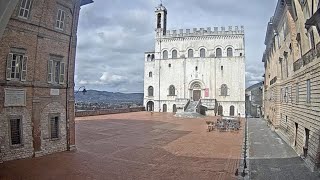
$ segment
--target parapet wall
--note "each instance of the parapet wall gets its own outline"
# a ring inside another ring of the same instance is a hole
[[[133,108],[129,108],[115,109],[110,109],[98,110],[82,111],[77,111],[75,114],[76,117],[80,117],[93,116],[103,115],[114,114],[127,113],[132,112],[136,112],[145,111],[145,107],[137,107]]]
[[[196,29],[198,28],[193,28],[192,32],[190,29],[169,30],[166,31],[166,35],[163,35],[162,38],[169,37],[179,37],[198,36],[217,35],[244,35],[244,26],[242,26],[239,28],[238,26],[232,27],[234,26],[229,26],[227,30],[226,29],[225,27],[220,27],[220,30],[218,27],[214,27],[214,29],[211,29],[211,27]]]

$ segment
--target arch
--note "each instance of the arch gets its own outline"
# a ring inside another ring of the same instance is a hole
[[[222,84],[221,87],[221,96],[227,96],[228,94],[228,88],[226,84]]]
[[[201,48],[200,51],[200,58],[205,58],[206,56],[206,50],[203,48]]]
[[[235,112],[235,108],[232,104],[230,107],[230,114],[229,112],[230,116],[234,116]]]
[[[218,115],[223,116],[223,108],[220,104],[218,107]]]
[[[175,103],[173,106],[173,113],[176,113],[177,112],[177,108]]]
[[[174,49],[173,51],[172,49],[172,59],[176,59],[178,57],[177,52],[178,51]]]
[[[196,79],[192,80],[189,84],[189,86],[188,86],[190,90],[191,90],[198,87],[200,89],[204,89],[205,85],[202,80],[198,79]]]
[[[161,13],[158,13],[157,16],[157,27],[158,29],[161,28]]]
[[[149,73],[149,77],[152,77],[152,72],[150,71]]]
[[[193,58],[194,57],[194,53],[193,49],[189,49],[188,52],[188,58]]]
[[[154,96],[154,90],[153,86],[149,86],[148,89],[148,96]]]
[[[221,48],[217,48],[216,51],[216,56],[217,58],[221,58],[222,56],[222,49]]]
[[[153,101],[149,101],[147,104],[147,111],[154,111],[154,102]]]
[[[168,52],[169,51],[165,50],[163,52],[163,59],[168,59]]]
[[[151,56],[151,61],[154,61],[155,59],[155,55],[153,53]]]
[[[167,104],[163,104],[163,112],[167,112]]]
[[[170,85],[169,88],[169,96],[175,96],[175,86],[174,85]]]
[[[227,47],[227,57],[233,57],[233,50],[230,46],[228,49]]]
[[[149,53],[147,56],[147,61],[150,61],[151,59],[151,55]]]

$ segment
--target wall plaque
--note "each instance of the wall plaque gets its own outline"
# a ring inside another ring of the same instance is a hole
[[[5,102],[4,106],[6,107],[15,106],[26,106],[26,90],[22,89],[7,89],[6,87],[5,92]]]
[[[59,96],[60,92],[60,90],[58,89],[51,89],[50,91],[50,95],[53,96]]]

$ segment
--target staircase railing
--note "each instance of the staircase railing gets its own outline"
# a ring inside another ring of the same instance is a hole
[[[200,99],[197,104],[196,107],[195,111],[198,113],[200,113],[200,106],[202,105],[201,100],[202,99]]]
[[[185,112],[190,103],[190,98],[184,107],[184,112]]]

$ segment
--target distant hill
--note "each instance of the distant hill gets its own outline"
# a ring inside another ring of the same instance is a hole
[[[117,93],[104,91],[91,90],[87,90],[86,94],[84,96],[82,92],[80,92],[77,94],[75,94],[75,98],[76,102],[83,102],[100,103],[104,102],[105,103],[117,103],[122,102],[120,103],[128,102],[141,103],[142,105],[144,93],[123,93],[115,92]]]

